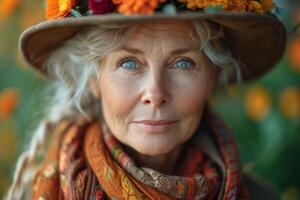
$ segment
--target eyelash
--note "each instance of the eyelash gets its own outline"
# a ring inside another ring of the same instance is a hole
[[[181,61],[185,61],[190,63],[190,66],[189,67],[185,67],[183,68],[177,67],[177,69],[186,70],[193,68],[195,66],[195,62],[191,59],[186,57],[180,57],[176,59],[175,60],[174,64],[171,65],[174,66],[177,62]],[[121,60],[118,64],[118,67],[121,68],[122,68],[122,64],[126,63],[124,62],[133,61],[137,63],[137,64],[140,63],[136,58],[128,57],[130,58],[125,58]],[[176,68],[175,66],[174,68]],[[131,70],[133,70],[132,68]]]
[[[176,59],[175,60],[174,64],[171,65],[173,66],[180,61],[190,62],[189,63],[189,67],[186,67],[182,68],[178,67],[178,69],[187,70],[193,68],[195,66],[195,62],[191,59],[186,57],[180,57]]]
[[[138,65],[139,61],[138,62],[135,58],[129,57],[130,58],[125,58],[121,60],[118,64],[118,67],[121,68],[122,68],[122,64],[126,63],[124,62],[132,61],[136,62]]]

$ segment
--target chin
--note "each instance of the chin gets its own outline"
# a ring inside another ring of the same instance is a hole
[[[163,155],[167,154],[171,152],[175,149],[177,145],[172,144],[168,144],[162,145],[164,144],[156,145],[148,144],[142,143],[144,144],[139,143],[141,144],[131,146],[131,148],[132,148],[139,153],[148,156],[156,156]]]

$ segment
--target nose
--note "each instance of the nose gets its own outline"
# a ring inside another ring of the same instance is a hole
[[[149,78],[145,81],[145,86],[143,95],[141,99],[143,104],[145,105],[149,105],[156,108],[163,106],[169,103],[171,99],[170,93],[169,93],[166,81],[163,74],[161,73],[152,73]]]

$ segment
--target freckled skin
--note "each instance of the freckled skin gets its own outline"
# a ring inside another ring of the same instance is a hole
[[[190,39],[190,34],[195,32],[191,24],[187,22],[178,22],[170,21],[165,23],[144,23],[138,26],[137,30],[123,46],[142,50],[144,54],[137,54],[122,50],[116,50],[109,53],[104,62],[100,63],[100,78],[99,83],[104,119],[114,135],[119,141],[135,150],[141,154],[149,156],[157,156],[165,154],[175,150],[192,136],[199,124],[202,114],[204,105],[214,85],[217,74],[214,68],[207,62],[199,49],[176,55],[170,55],[169,52],[176,49],[187,48],[196,48],[201,46]],[[171,126],[171,128],[163,132],[149,132],[137,126],[133,121],[144,120],[155,120],[153,119],[176,120],[176,123]],[[174,63],[183,57],[189,58],[195,63],[191,69],[181,69],[174,67]],[[124,57],[134,59],[138,67],[135,69],[126,69],[119,66]]]

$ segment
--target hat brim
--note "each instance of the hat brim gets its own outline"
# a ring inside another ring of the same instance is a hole
[[[160,13],[156,13],[152,15],[136,15],[126,16],[119,14],[111,14],[88,16],[76,18],[70,17],[47,21],[40,23],[29,28],[22,33],[19,40],[19,47],[26,61],[32,66],[43,74],[47,76],[43,64],[50,52],[57,48],[65,41],[71,38],[83,28],[81,27],[93,26],[99,24],[115,22],[135,22],[157,20],[168,20],[172,19],[181,20],[208,20],[222,25],[225,33],[225,43],[230,49],[236,59],[245,67],[242,72],[243,80],[253,79],[263,74],[273,67],[282,57],[285,49],[286,41],[286,31],[282,23],[274,17],[265,14],[247,13],[221,13],[211,14],[195,12],[180,13],[175,16],[167,15]],[[235,77],[230,77],[230,82],[236,82]]]

